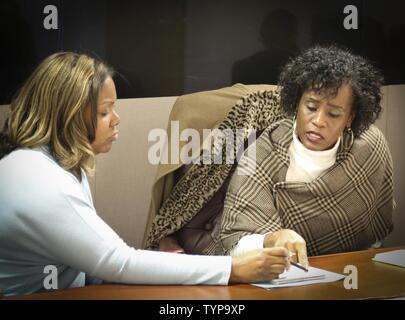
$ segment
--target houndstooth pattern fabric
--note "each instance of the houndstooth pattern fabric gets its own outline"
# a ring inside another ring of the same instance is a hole
[[[350,137],[344,137],[338,151],[336,164],[311,183],[285,182],[289,161],[288,148],[292,141],[293,119],[285,119],[271,126],[256,140],[257,162],[256,174],[249,176],[241,176],[233,174],[225,201],[220,235],[224,253],[229,253],[243,236],[255,233],[261,234],[282,229],[293,229],[305,239],[309,256],[357,250],[368,248],[377,241],[384,239],[393,228],[392,214],[395,204],[393,197],[393,173],[391,156],[385,138],[375,126],[371,127],[351,144]]]

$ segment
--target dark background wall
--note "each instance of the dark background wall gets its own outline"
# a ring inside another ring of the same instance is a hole
[[[237,82],[276,84],[280,68],[289,58],[301,50],[318,43],[344,45],[372,60],[383,71],[387,84],[405,83],[405,2],[395,0],[331,0],[327,1],[319,0],[207,0],[203,1],[191,0],[117,0],[113,1],[105,0],[1,0],[0,5],[0,104],[9,104],[11,97],[37,64],[48,55],[56,51],[69,50],[94,54],[112,65],[119,72],[116,80],[119,98],[180,95],[186,93],[217,88]],[[355,5],[359,13],[359,30],[346,30],[343,26],[344,15],[343,8],[347,5]],[[43,26],[44,15],[43,10],[48,3],[58,7],[58,30],[46,30]]]

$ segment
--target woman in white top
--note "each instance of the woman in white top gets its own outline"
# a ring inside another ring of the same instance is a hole
[[[25,83],[11,104],[10,112],[0,139],[0,287],[5,295],[29,294],[47,289],[46,280],[50,270],[57,270],[57,289],[84,286],[87,275],[111,282],[134,284],[201,284],[224,285],[233,282],[255,282],[272,279],[289,267],[288,252],[283,248],[268,248],[235,258],[227,256],[196,256],[139,250],[130,247],[98,216],[94,207],[86,175],[95,172],[95,155],[110,151],[112,144],[118,137],[119,117],[115,110],[116,92],[113,79],[113,71],[106,65],[88,56],[71,53],[57,53],[44,60]]]

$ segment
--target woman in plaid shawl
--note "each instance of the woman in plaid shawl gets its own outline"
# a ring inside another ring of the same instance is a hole
[[[307,256],[364,249],[382,241],[392,230],[392,212],[394,207],[392,161],[387,143],[381,132],[373,124],[380,114],[382,76],[365,59],[335,47],[313,47],[291,61],[285,66],[280,76],[280,106],[290,117],[277,122],[270,126],[256,141],[256,168],[253,174],[243,176],[234,171],[226,197],[221,226],[221,242],[225,252],[235,255],[257,248],[283,246],[295,253],[300,263],[307,266]],[[239,167],[251,163],[248,161],[240,161]]]

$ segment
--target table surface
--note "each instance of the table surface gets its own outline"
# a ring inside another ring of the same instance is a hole
[[[391,298],[405,295],[405,268],[372,261],[375,253],[405,248],[404,246],[395,248],[374,249],[362,251],[313,257],[308,258],[311,266],[343,274],[345,266],[350,265],[356,266],[358,271],[358,289],[345,289],[343,280],[336,282],[267,290],[247,284],[241,284],[225,286],[206,286],[202,285],[190,286],[155,286],[110,284],[96,285],[35,294],[10,298],[11,299],[116,299],[179,300],[239,300],[296,299],[359,299],[382,298]]]

